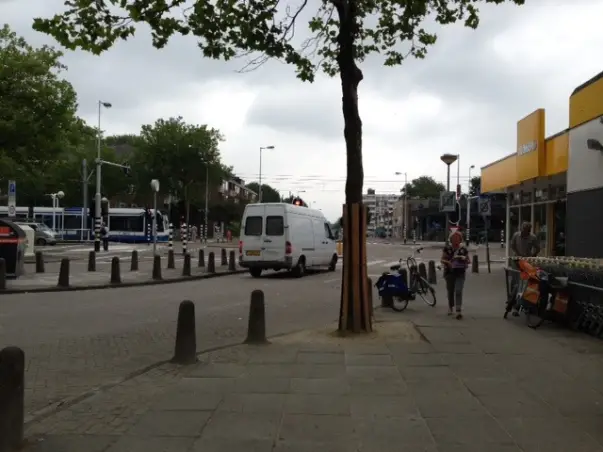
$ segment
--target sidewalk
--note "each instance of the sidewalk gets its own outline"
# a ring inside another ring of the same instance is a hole
[[[33,452],[187,452],[398,452],[403,451],[422,452],[603,452],[603,396],[600,382],[603,369],[603,342],[553,327],[532,331],[521,321],[502,321],[497,300],[473,297],[463,322],[446,317],[444,305],[431,309],[416,302],[403,314],[377,311],[376,335],[343,339],[332,336],[334,326],[274,338],[269,346],[239,346],[202,355],[198,365],[187,367],[166,365],[95,395],[27,427],[28,445],[25,450]],[[492,278],[485,275],[469,280],[476,291],[492,290]]]

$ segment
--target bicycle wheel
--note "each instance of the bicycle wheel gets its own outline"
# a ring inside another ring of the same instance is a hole
[[[407,307],[409,302],[408,299],[404,299],[400,297],[396,296],[395,295],[392,299],[392,304],[391,306],[393,310],[397,312],[401,312],[405,310]]]
[[[408,270],[410,271],[412,267],[417,267],[417,263],[414,257],[410,256],[411,257],[408,257],[406,262]]]
[[[428,306],[434,307],[437,301],[435,291],[431,285],[423,278],[417,275],[416,292],[423,300]]]

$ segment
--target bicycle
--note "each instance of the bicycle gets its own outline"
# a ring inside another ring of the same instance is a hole
[[[391,297],[392,301],[391,306],[394,311],[401,312],[407,308],[409,301],[416,299],[416,295],[419,295],[428,306],[435,307],[437,301],[434,289],[428,281],[420,275],[415,257],[415,253],[419,253],[424,249],[421,247],[415,250],[406,260],[408,271],[409,282],[408,287],[402,275],[402,258],[397,265],[390,266],[390,272],[384,272],[375,285],[378,288],[380,297],[386,296]],[[390,273],[395,271],[397,274]]]

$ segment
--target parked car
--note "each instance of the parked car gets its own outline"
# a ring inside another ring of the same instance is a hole
[[[42,223],[30,222],[18,222],[15,224],[21,225],[25,225],[31,227],[35,232],[35,245],[41,246],[50,245],[56,245],[57,239],[55,233],[46,225]]]
[[[259,277],[263,270],[292,270],[296,276],[303,276],[306,269],[317,268],[327,268],[331,271],[335,270],[338,258],[336,242],[329,223],[321,211],[286,203],[259,203],[246,205],[243,215],[239,246],[239,262],[242,267],[248,269],[253,277]]]

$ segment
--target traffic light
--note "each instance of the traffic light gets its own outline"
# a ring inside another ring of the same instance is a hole
[[[124,174],[129,177],[131,174],[131,167],[128,165],[126,165],[122,167]]]
[[[292,200],[292,204],[297,205],[295,206],[300,206],[307,207],[307,206],[303,200],[299,197],[297,197]]]

